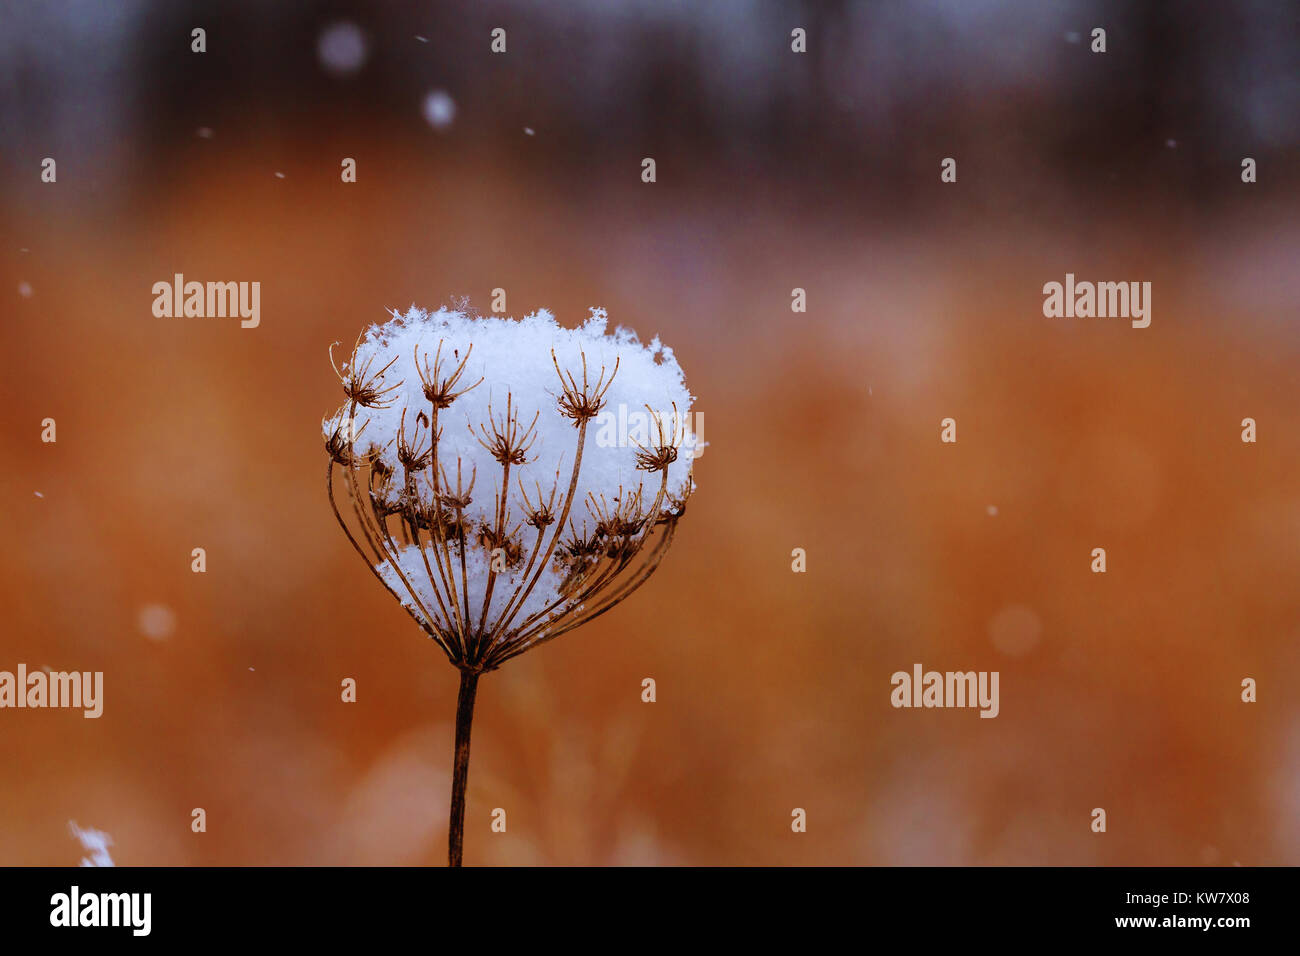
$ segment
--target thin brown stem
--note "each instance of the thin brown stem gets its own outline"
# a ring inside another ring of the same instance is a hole
[[[456,720],[454,769],[450,809],[449,832],[449,866],[458,867],[462,866],[465,807],[470,751],[470,739],[477,684],[479,672],[462,669],[458,699]]]

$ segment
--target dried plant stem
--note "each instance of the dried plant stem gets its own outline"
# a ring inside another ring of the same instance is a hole
[[[456,718],[454,769],[450,809],[449,832],[449,866],[458,867],[462,866],[465,806],[470,750],[470,738],[479,672],[462,669]]]

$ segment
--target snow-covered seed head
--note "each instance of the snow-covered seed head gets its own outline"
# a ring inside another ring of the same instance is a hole
[[[673,352],[656,339],[645,346],[626,328],[607,332],[606,313],[596,308],[580,329],[563,329],[546,310],[516,320],[413,308],[363,332],[344,367],[334,365],[348,402],[324,423],[330,500],[341,527],[377,577],[459,668],[486,671],[607,611],[643,583],[662,560],[693,487],[691,471],[697,437],[678,426],[693,402]],[[643,438],[605,439],[611,419],[645,408],[653,425]]]

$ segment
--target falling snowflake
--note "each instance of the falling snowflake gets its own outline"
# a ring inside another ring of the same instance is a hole
[[[452,97],[444,90],[434,90],[425,97],[423,105],[423,114],[427,122],[435,129],[441,131],[449,128],[454,120],[457,110],[456,104]]]
[[[322,31],[318,40],[317,51],[321,65],[327,72],[339,76],[347,75],[356,72],[364,65],[368,54],[368,46],[365,35],[355,23],[342,21],[329,26]]]
[[[150,604],[142,608],[138,617],[138,625],[141,632],[151,640],[160,641],[167,639],[174,632],[176,620],[174,612],[168,607],[158,604]]]

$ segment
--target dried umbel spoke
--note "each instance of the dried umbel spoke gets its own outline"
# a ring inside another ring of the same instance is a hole
[[[692,401],[673,353],[655,340],[647,347],[623,328],[607,335],[605,313],[597,309],[579,330],[562,329],[546,311],[518,321],[414,309],[362,334],[344,367],[334,366],[348,402],[324,423],[329,496],[337,521],[378,580],[462,673],[449,858],[458,864],[472,705],[479,675],[598,616],[625,599],[650,576],[663,558],[693,487],[691,470],[698,439],[681,425]],[[617,410],[644,409],[653,425],[644,445],[634,439],[596,442],[591,433],[598,419]]]

